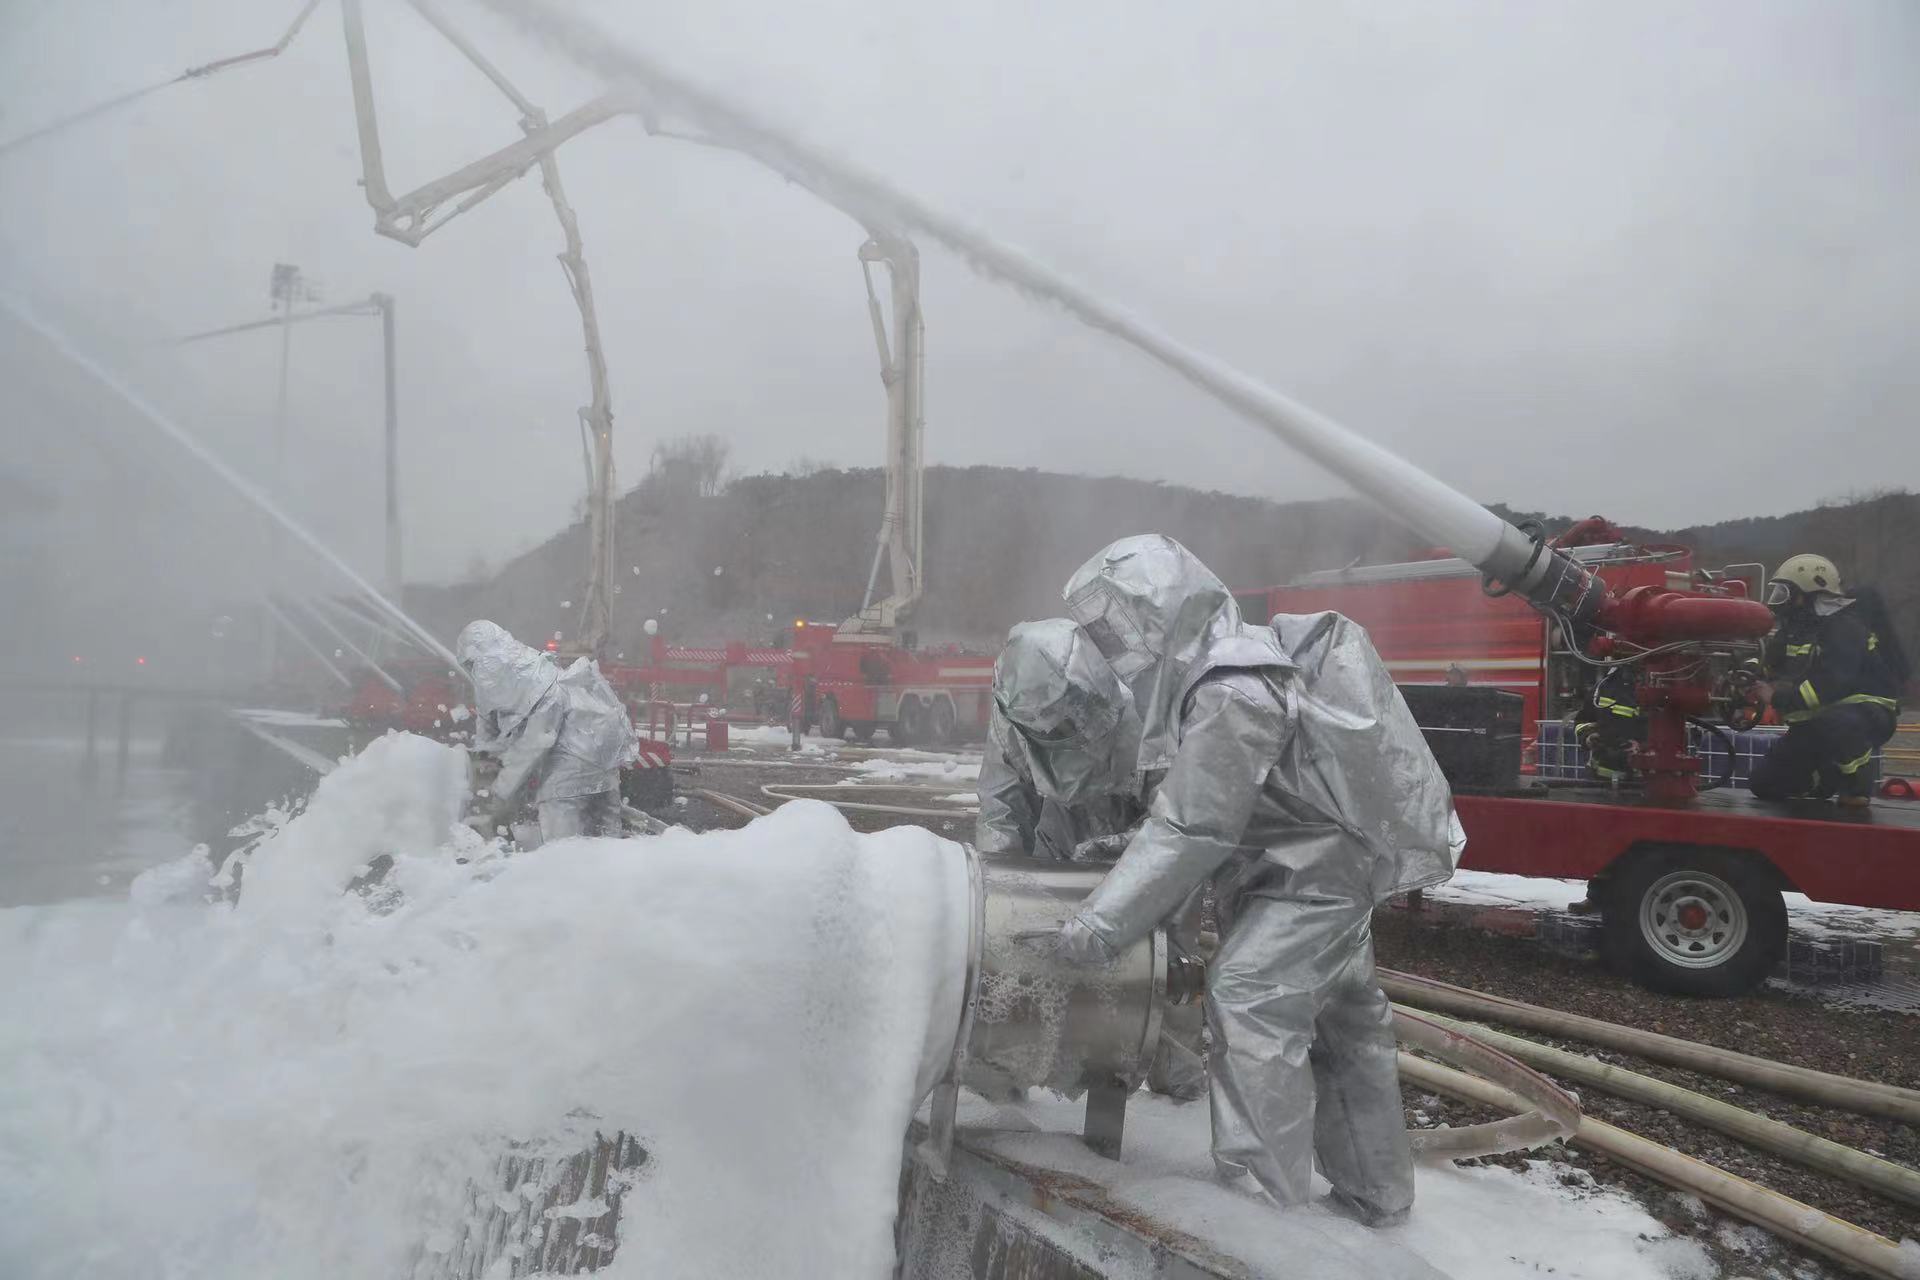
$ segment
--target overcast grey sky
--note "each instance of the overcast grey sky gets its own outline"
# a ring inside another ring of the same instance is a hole
[[[942,6],[740,0],[631,4],[580,5],[653,54],[1031,251],[1485,499],[1665,526],[1793,509],[1854,490],[1919,483],[1920,7],[1905,0],[1337,3],[970,0]],[[265,472],[278,347],[266,333],[177,350],[167,336],[264,315],[270,265],[297,262],[338,302],[381,288],[400,298],[404,516],[412,575],[442,579],[537,542],[571,515],[583,483],[574,409],[587,398],[576,314],[554,257],[560,235],[535,178],[511,186],[413,250],[375,236],[363,201],[338,6],[329,0],[282,59],[155,95],[137,107],[0,156],[0,282],[76,324],[243,471]],[[568,144],[560,158],[601,298],[623,480],[636,481],[658,439],[703,430],[727,436],[743,469],[777,469],[802,456],[850,466],[878,463],[883,411],[850,220],[735,155],[656,139],[621,120]],[[929,458],[1134,475],[1286,499],[1339,489],[1160,370],[927,251]],[[0,0],[0,140],[181,68],[276,39],[298,0]],[[370,571],[379,567],[378,325],[345,319],[295,331],[293,509]],[[405,190],[518,136],[512,109],[398,0],[368,0],[372,54],[391,184]],[[0,457],[70,493],[106,447],[16,397],[0,422]],[[461,3],[442,2],[554,116],[596,87]],[[154,541],[200,557],[231,509],[190,498],[191,482],[148,496]],[[9,378],[63,380],[8,326]]]

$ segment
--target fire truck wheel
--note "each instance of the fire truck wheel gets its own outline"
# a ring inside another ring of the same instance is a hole
[[[673,790],[672,770],[667,767],[626,768],[621,774],[623,799],[632,806],[650,814],[663,815],[672,808]]]
[[[928,730],[928,712],[925,705],[918,696],[909,694],[900,699],[897,717],[889,729],[890,738],[896,746],[913,746],[925,741]]]
[[[1738,996],[1762,982],[1785,952],[1787,934],[1786,906],[1769,867],[1751,858],[1716,850],[1684,847],[1646,853],[1610,877],[1604,905],[1605,953],[1611,966],[1645,987],[1669,993],[1708,996]]]
[[[944,695],[933,700],[930,715],[930,733],[933,741],[938,744],[949,744],[955,741],[957,726],[957,716],[952,700]]]
[[[848,739],[857,741],[861,743],[871,743],[875,734],[875,726],[871,723],[850,723],[846,726]]]
[[[846,738],[846,723],[841,717],[838,701],[834,695],[827,695],[822,703],[819,719],[820,732],[823,737],[834,738]]]

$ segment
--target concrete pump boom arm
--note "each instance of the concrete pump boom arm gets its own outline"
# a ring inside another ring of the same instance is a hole
[[[885,508],[861,613],[843,623],[843,631],[890,633],[906,622],[923,594],[924,397],[924,323],[920,307],[918,252],[908,239],[888,233],[874,231],[859,252],[887,403]],[[888,268],[892,338],[886,314],[874,285],[872,265],[877,262]],[[874,597],[883,558],[889,567],[890,594],[876,604]]]
[[[580,314],[591,401],[577,410],[589,441],[590,477],[588,488],[589,562],[579,641],[590,652],[599,652],[609,640],[614,486],[611,398],[592,284],[575,213],[567,200],[554,152],[561,144],[586,129],[631,109],[633,95],[605,94],[552,123],[483,54],[425,0],[408,0],[414,9],[521,110],[523,138],[396,199],[387,185],[360,0],[342,0],[342,13],[366,196],[375,213],[376,231],[411,246],[537,166],[563,235],[564,251],[557,256]],[[462,195],[466,197],[438,220],[432,215],[443,203]]]
[[[116,96],[66,116],[0,144],[0,155],[128,105],[158,91],[190,80],[203,79],[253,62],[277,58],[291,43],[319,4],[319,0],[306,0],[280,39],[272,45],[220,58],[188,68],[170,78]]]
[[[753,154],[712,137],[662,130],[646,94],[629,88],[605,92],[553,122],[427,0],[409,0],[410,5],[521,111],[522,138],[397,197],[386,178],[360,0],[341,0],[362,166],[362,184],[380,234],[412,246],[538,166],[567,242],[561,261],[581,315],[593,402],[579,410],[588,448],[590,561],[581,642],[591,652],[603,647],[610,629],[610,570],[613,544],[611,408],[596,308],[574,213],[565,198],[555,158],[559,146],[598,124],[623,115],[640,115],[649,133]],[[920,311],[918,253],[910,241],[861,218],[870,235],[860,252],[887,399],[886,506],[862,612],[847,623],[847,630],[890,633],[910,616],[924,589],[922,551],[924,326]],[[887,267],[892,335],[873,282],[872,264]],[[889,568],[890,594],[876,604],[873,599],[883,558]],[[857,211],[809,188],[858,220]]]

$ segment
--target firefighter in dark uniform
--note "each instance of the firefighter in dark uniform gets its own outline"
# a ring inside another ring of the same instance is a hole
[[[1608,671],[1597,682],[1583,720],[1575,725],[1575,739],[1588,750],[1588,769],[1597,779],[1611,783],[1625,782],[1632,776],[1631,755],[1634,743],[1647,741],[1647,726],[1644,714],[1637,704],[1636,677],[1633,667],[1621,667]]]
[[[1831,561],[1816,555],[1797,555],[1784,563],[1768,584],[1766,600],[1780,621],[1767,643],[1763,661],[1768,681],[1756,689],[1763,702],[1770,705],[1789,728],[1754,769],[1749,786],[1756,797],[1766,800],[1835,797],[1847,805],[1868,805],[1873,782],[1872,755],[1896,731],[1900,690],[1907,674],[1905,658],[1877,593],[1864,590],[1851,597],[1842,594],[1840,574]]]

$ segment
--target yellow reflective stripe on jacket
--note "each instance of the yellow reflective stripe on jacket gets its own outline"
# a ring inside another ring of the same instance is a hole
[[[1836,766],[1843,775],[1852,775],[1871,760],[1873,755],[1873,750],[1869,749],[1866,753],[1851,761],[1840,763]]]
[[[1861,693],[1848,696],[1840,700],[1838,705],[1849,704],[1863,704],[1879,706],[1897,714],[1900,708],[1900,704],[1896,698]]]
[[[1810,680],[1803,680],[1798,687],[1798,691],[1803,701],[1804,707],[1810,711],[1819,709],[1821,704],[1816,691]]]
[[[1878,646],[1878,638],[1877,633],[1870,632],[1868,638],[1866,647],[1869,652],[1876,650]]]
[[[1832,704],[1820,705],[1814,704],[1804,709],[1788,713],[1784,717],[1785,722],[1791,725],[1809,720],[1836,707],[1846,705],[1870,705],[1880,707],[1897,716],[1900,709],[1900,703],[1894,698],[1861,693],[1847,696]]]
[[[1640,713],[1638,707],[1623,705],[1615,705],[1610,708],[1611,714],[1630,718],[1637,717]]]
[[[1789,644],[1784,647],[1784,655],[1790,657],[1796,657],[1807,656],[1813,653],[1815,649],[1815,645],[1811,643],[1797,645]]]

